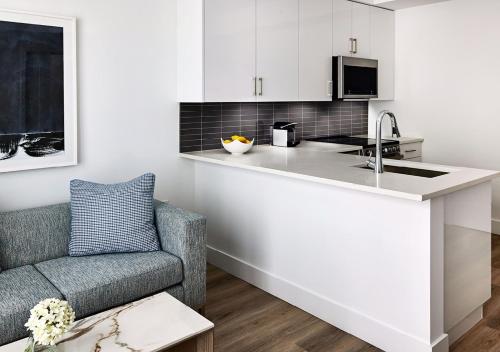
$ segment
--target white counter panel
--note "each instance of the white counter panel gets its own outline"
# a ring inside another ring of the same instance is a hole
[[[181,157],[203,162],[277,175],[359,191],[418,201],[423,201],[444,195],[488,181],[499,176],[500,172],[495,171],[420,163],[410,161],[384,160],[384,164],[449,172],[449,174],[433,178],[426,178],[387,172],[380,174],[358,167],[365,165],[366,157],[342,154],[339,152],[359,149],[359,147],[334,145],[323,143],[306,142],[297,148],[285,148],[266,146],[256,146],[249,153],[242,155],[232,155],[223,150],[212,150],[199,152],[181,153]]]

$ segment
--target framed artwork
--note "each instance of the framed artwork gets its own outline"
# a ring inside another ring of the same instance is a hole
[[[23,170],[77,165],[77,80],[76,57],[76,18],[63,17],[4,10],[0,10],[0,173]]]

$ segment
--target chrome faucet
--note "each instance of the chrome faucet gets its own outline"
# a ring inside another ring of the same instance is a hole
[[[383,110],[379,115],[376,121],[376,150],[375,161],[371,161],[371,154],[369,159],[367,162],[367,166],[374,169],[375,173],[379,174],[384,172],[383,162],[382,155],[382,123],[386,115],[390,116],[392,127],[392,136],[401,137],[396,119],[395,114],[387,110]]]

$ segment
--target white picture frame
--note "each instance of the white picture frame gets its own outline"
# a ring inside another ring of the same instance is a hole
[[[77,165],[78,161],[78,147],[77,118],[78,113],[77,96],[77,21],[76,17],[59,16],[2,9],[0,9],[0,22],[7,22],[36,25],[44,26],[59,27],[63,29],[63,38],[64,98],[64,151],[43,157],[31,157],[26,154],[20,154],[5,160],[0,160],[0,173],[27,170],[70,166]],[[0,124],[0,136],[2,133],[2,127]]]

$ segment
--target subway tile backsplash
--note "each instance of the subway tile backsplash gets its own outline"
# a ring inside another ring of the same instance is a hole
[[[353,102],[335,101],[333,102],[293,102],[265,103],[180,103],[180,152],[198,151],[222,148],[220,138],[226,139],[235,134],[242,135],[248,138],[255,138],[256,144],[270,144],[270,126],[277,121],[283,121],[298,122],[297,133],[302,139],[330,135],[355,135],[368,133],[368,102]]]

